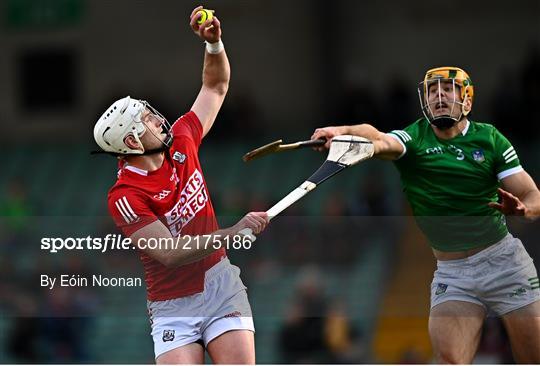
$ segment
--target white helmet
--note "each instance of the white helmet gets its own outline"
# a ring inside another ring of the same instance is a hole
[[[106,152],[118,155],[132,155],[151,154],[163,151],[170,147],[172,142],[171,126],[165,117],[164,117],[146,101],[133,99],[128,96],[113,103],[101,117],[97,122],[94,128],[94,138],[98,145]],[[161,122],[162,129],[167,134],[164,140],[160,137],[154,136],[162,142],[162,147],[146,151],[139,138],[147,131],[145,123],[141,120],[142,114],[146,110]],[[125,144],[125,139],[128,135],[132,135],[142,148],[136,149],[132,149]]]
[[[125,144],[124,140],[129,135],[133,135],[141,147],[142,145],[139,137],[146,131],[145,124],[141,121],[141,116],[146,107],[144,102],[131,98],[128,96],[114,102],[103,114],[97,122],[94,128],[94,137],[96,142],[104,151],[119,154],[144,154],[144,148],[132,149]]]

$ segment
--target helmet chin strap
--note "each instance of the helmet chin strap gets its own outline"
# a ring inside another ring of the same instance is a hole
[[[119,153],[100,150],[90,152],[91,155],[104,154],[106,154],[117,157],[124,156],[146,156],[155,154],[163,152],[168,150],[170,148],[165,145],[162,146],[162,147],[154,149],[148,150],[142,153]]]
[[[163,143],[161,147],[154,149],[146,150],[141,154],[128,154],[131,155],[151,155],[163,152],[168,150],[169,148],[168,146]]]
[[[166,142],[162,142],[162,144],[160,147],[153,149],[143,151],[145,152],[139,153],[119,153],[100,150],[98,151],[91,151],[90,153],[91,155],[102,154],[106,154],[117,157],[124,156],[145,156],[157,154],[168,150],[172,141],[172,137]]]

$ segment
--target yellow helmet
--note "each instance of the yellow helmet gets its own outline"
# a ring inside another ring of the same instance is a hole
[[[465,108],[466,101],[470,99],[471,105],[474,100],[474,87],[471,79],[467,73],[461,68],[448,66],[430,69],[426,73],[424,79],[420,84],[418,90],[422,111],[429,122],[439,127],[446,128],[450,127],[464,116],[470,114],[470,108]],[[441,82],[452,82],[453,89],[457,85],[460,90],[461,101],[453,100],[450,114],[442,115],[434,115],[432,105],[439,103],[441,98],[440,89]],[[437,82],[439,86],[439,101],[436,100],[429,103],[428,99],[429,87]],[[453,113],[456,104],[461,106],[459,115]]]

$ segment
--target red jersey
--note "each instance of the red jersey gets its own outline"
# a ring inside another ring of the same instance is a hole
[[[177,120],[172,127],[173,143],[169,151],[165,153],[163,165],[158,169],[150,172],[127,165],[120,166],[117,181],[108,193],[108,204],[109,210],[116,224],[126,236],[130,236],[139,229],[159,219],[168,227],[173,237],[180,235],[196,235],[209,234],[219,229],[198,157],[198,151],[202,138],[202,126],[195,113],[191,111]],[[196,262],[175,268],[168,268],[140,250],[140,257],[144,267],[148,297],[149,301],[161,301],[191,295],[203,291],[205,272],[227,255],[222,247],[208,256]]]

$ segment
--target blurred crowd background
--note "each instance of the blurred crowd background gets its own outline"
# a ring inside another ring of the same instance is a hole
[[[146,316],[144,288],[86,288],[48,291],[39,287],[39,275],[68,273],[142,276],[142,269],[134,252],[90,253],[86,251],[52,254],[39,250],[40,236],[99,235],[116,232],[106,209],[106,194],[116,177],[115,158],[88,155],[95,148],[91,129],[99,116],[113,101],[126,95],[148,100],[171,121],[188,110],[199,90],[204,46],[187,25],[190,12],[199,2],[167,0],[1,0],[0,5],[0,148],[3,163],[0,181],[0,362],[32,363],[153,363],[150,327]],[[471,76],[476,88],[472,120],[494,123],[513,143],[524,166],[537,182],[540,177],[540,119],[537,109],[540,104],[540,1],[526,0],[515,3],[457,0],[445,2],[415,1],[227,1],[206,1],[203,6],[215,10],[223,25],[223,40],[233,69],[229,93],[215,126],[200,148],[203,168],[221,225],[232,223],[249,210],[265,210],[309,176],[325,157],[312,151],[299,151],[243,164],[241,155],[254,147],[281,138],[287,141],[308,139],[315,128],[327,125],[370,122],[383,131],[404,127],[420,116],[416,87],[430,67],[449,65],[463,67]],[[398,176],[391,163],[371,161],[338,176],[276,219],[251,250],[229,251],[230,259],[241,268],[255,316],[258,361],[264,363],[424,363],[432,360],[427,330],[430,284],[435,263],[427,244],[417,229],[402,195]],[[477,363],[513,362],[508,341],[498,318],[488,317]],[[538,225],[510,219],[512,232],[520,237],[538,264],[540,257]]]

